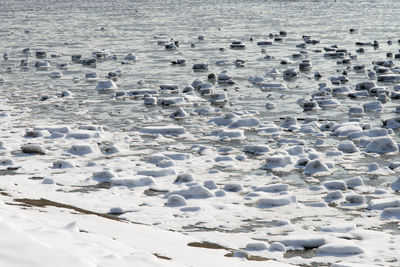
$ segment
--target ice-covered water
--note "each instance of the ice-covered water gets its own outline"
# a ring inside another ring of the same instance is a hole
[[[110,71],[120,70],[122,74],[117,83],[120,89],[125,90],[137,88],[158,88],[159,84],[170,83],[179,84],[182,88],[197,78],[206,79],[207,74],[213,72],[217,74],[222,70],[227,69],[237,82],[235,86],[215,85],[217,93],[226,88],[231,103],[223,111],[236,110],[250,110],[258,112],[262,123],[273,122],[290,115],[302,118],[315,114],[321,119],[344,121],[349,117],[344,114],[350,105],[359,105],[371,99],[358,100],[342,99],[340,108],[303,113],[296,103],[297,98],[307,97],[318,88],[318,83],[328,81],[328,74],[333,75],[337,69],[344,70],[347,66],[338,66],[335,59],[328,60],[312,50],[335,44],[350,51],[355,51],[354,42],[380,40],[381,49],[368,48],[365,54],[358,57],[357,64],[370,64],[371,59],[385,59],[387,51],[397,52],[397,37],[400,33],[397,23],[397,1],[195,1],[119,1],[38,1],[26,2],[2,1],[4,8],[0,19],[2,24],[0,47],[10,55],[10,60],[1,62],[2,68],[13,67],[11,72],[3,70],[2,76],[7,82],[1,87],[13,105],[29,106],[32,110],[32,119],[52,120],[69,123],[75,122],[104,124],[114,131],[124,129],[138,128],[145,123],[147,117],[163,120],[161,125],[174,120],[161,118],[159,108],[146,108],[141,101],[129,99],[117,100],[106,94],[100,94],[94,90],[96,83],[82,82],[78,84],[71,83],[72,77],[79,76],[82,80],[86,72],[96,71],[99,77],[104,77]],[[288,91],[280,92],[263,92],[246,81],[249,77],[255,75],[264,76],[268,82],[275,83],[284,82],[282,78],[271,78],[265,77],[267,72],[274,68],[284,71],[287,67],[279,64],[280,58],[289,58],[293,63],[290,67],[295,67],[300,60],[291,60],[290,55],[301,51],[294,46],[302,42],[301,35],[310,35],[322,42],[317,45],[310,45],[307,49],[314,70],[301,74],[301,78],[287,82]],[[61,79],[50,79],[47,74],[52,70],[57,70],[56,63],[71,63],[71,54],[81,54],[85,57],[90,57],[92,52],[108,49],[121,59],[130,52],[136,53],[140,58],[134,65],[121,65],[114,60],[102,62],[97,68],[82,68],[80,64],[71,64]],[[57,53],[62,56],[51,60],[52,66],[50,71],[20,70],[18,66],[23,47],[46,51],[48,55]],[[268,33],[277,33],[284,29],[288,35],[283,42],[265,47],[268,55],[272,55],[277,59],[265,60],[260,47],[254,43],[260,40],[269,40]],[[60,104],[36,101],[43,95],[54,94],[68,89],[75,94],[74,98]],[[388,103],[385,115],[366,114],[368,122],[379,125],[382,118],[391,117],[396,103]],[[163,46],[157,45],[157,41],[172,38],[181,42],[177,51],[166,51]],[[247,61],[246,67],[240,68],[232,64],[217,66],[215,61],[242,59]],[[209,72],[194,73],[190,66],[195,63],[209,63]],[[365,74],[349,72],[350,86],[365,80]],[[246,50],[231,50],[228,45],[234,40],[241,40],[248,45]],[[277,109],[265,110],[266,96],[270,93],[274,96]],[[193,133],[197,132],[197,119],[183,122]],[[186,66],[172,66],[169,61],[178,58],[186,58]],[[315,69],[325,72],[327,77],[317,80],[312,77]],[[359,29],[357,34],[349,34],[349,28]],[[386,40],[393,40],[395,45],[387,46]],[[161,113],[170,113],[171,109],[162,109]],[[136,84],[143,79],[146,85]],[[197,40],[200,35],[206,40]],[[196,44],[195,48],[189,47],[192,43]]]
[[[303,129],[286,130],[275,137],[260,134],[251,127],[244,130],[245,139],[230,141],[217,138],[214,130],[221,128],[206,122],[228,112],[235,112],[244,118],[256,116],[263,126],[271,124],[280,125],[286,116],[297,117],[299,125],[311,117],[318,117],[318,123],[330,122],[343,123],[349,121],[348,107],[360,107],[377,99],[373,97],[357,98],[337,96],[340,106],[305,112],[296,101],[302,98],[309,99],[323,81],[331,87],[330,76],[339,76],[347,69],[349,82],[345,85],[354,88],[358,82],[369,81],[367,69],[372,69],[371,61],[386,60],[387,52],[397,53],[400,47],[399,2],[395,1],[181,1],[130,1],[126,0],[106,1],[0,1],[0,53],[8,53],[9,59],[0,61],[0,76],[5,80],[0,86],[0,95],[8,105],[26,112],[13,121],[10,134],[41,125],[70,125],[72,129],[82,125],[103,125],[112,136],[105,134],[99,142],[94,135],[89,142],[97,143],[103,154],[79,158],[81,152],[68,150],[81,169],[71,171],[77,180],[72,180],[63,172],[55,172],[44,166],[55,159],[67,158],[71,155],[57,149],[69,149],[71,136],[60,142],[44,138],[43,145],[51,147],[49,157],[32,167],[29,159],[15,157],[17,162],[21,161],[23,175],[51,176],[60,188],[40,189],[54,198],[103,212],[117,206],[123,206],[124,218],[162,228],[187,232],[200,239],[226,241],[228,246],[242,248],[245,241],[255,240],[272,242],[278,241],[291,249],[315,249],[298,253],[269,252],[263,256],[275,258],[301,256],[306,259],[285,260],[296,264],[313,262],[309,257],[323,263],[331,263],[339,260],[320,256],[326,251],[343,255],[343,246],[359,255],[359,246],[330,242],[345,239],[358,240],[363,250],[370,252],[377,231],[385,231],[381,259],[378,252],[370,258],[354,256],[351,261],[363,263],[377,262],[387,264],[397,261],[395,254],[387,252],[396,238],[397,229],[380,222],[380,214],[365,208],[379,195],[374,193],[375,187],[387,189],[381,196],[399,197],[388,188],[398,173],[387,168],[375,169],[374,161],[382,168],[400,160],[396,154],[378,156],[373,148],[365,154],[366,140],[357,140],[356,145],[363,152],[334,157],[335,167],[318,164],[307,173],[302,168],[262,170],[267,155],[258,156],[247,153],[244,161],[241,152],[251,149],[247,145],[268,145],[274,156],[281,155],[281,150],[291,150],[287,138],[303,142],[306,148],[312,148],[317,138],[323,139],[326,145],[307,152],[310,160],[317,158],[347,139],[347,135],[339,136],[317,131],[310,133]],[[120,91],[128,92],[133,89],[158,89],[162,98],[178,95],[159,91],[160,84],[178,84],[180,91],[198,78],[207,81],[207,74],[217,74],[226,69],[236,83],[232,85],[214,82],[214,92],[227,93],[229,100],[225,105],[210,105],[207,97],[196,99],[182,106],[190,116],[179,121],[169,116],[177,107],[145,106],[140,97],[115,96],[115,92],[100,92],[96,89],[97,81],[85,81],[85,73],[96,72],[102,80],[111,71],[121,71],[116,83]],[[189,189],[169,178],[176,176],[172,167],[179,173],[190,172],[194,174],[194,182],[214,180],[219,191],[212,191],[213,200],[206,201],[209,192],[202,189]],[[360,121],[381,129],[383,120],[396,117],[395,110],[399,100],[394,99],[384,104],[384,112],[366,112]],[[188,134],[179,138],[143,135],[143,128],[170,124],[184,126]],[[282,75],[272,77],[266,74],[274,68],[280,72],[297,67],[302,60],[291,57],[304,51],[303,56],[312,62],[312,71],[302,71],[297,79],[284,79]],[[83,58],[92,58],[92,52],[104,50],[117,57],[98,61],[97,67],[87,67],[71,62],[71,55],[81,54]],[[349,64],[337,64],[338,59],[325,58],[323,48],[335,45],[358,57]],[[322,184],[326,180],[345,180],[361,174],[367,186],[355,192],[341,188],[341,182],[333,183],[332,187]],[[189,205],[178,210],[163,206],[167,201],[169,192],[184,196]],[[283,84],[286,90],[274,89],[262,90],[248,80],[252,76],[262,76],[265,83]],[[51,67],[45,70],[34,69],[35,51],[46,51]],[[105,148],[114,142],[124,143],[126,151],[120,155],[107,154]],[[356,53],[355,42],[370,42],[379,41],[380,47],[364,46],[366,53]],[[20,68],[20,61],[25,58],[22,49],[31,48],[30,69]],[[168,50],[157,42],[172,39],[179,41],[177,50]],[[200,107],[218,109],[207,115],[193,115],[191,111]],[[304,34],[321,42],[301,48],[295,46],[304,42]],[[227,146],[237,149],[224,153],[192,146],[201,145],[217,149]],[[346,229],[323,230],[321,225],[343,223]],[[320,239],[309,234],[322,234],[328,246],[316,252]],[[129,64],[120,64],[128,53],[136,54],[139,58]],[[208,71],[193,71],[192,64],[208,63]],[[247,44],[245,49],[229,49],[235,39]],[[150,155],[176,152],[161,160],[154,160]],[[322,177],[310,178],[319,167],[326,168]],[[70,98],[52,97],[66,90],[74,95]],[[288,241],[284,237],[293,233],[307,236]],[[356,72],[351,67],[366,64],[366,71]],[[281,43],[269,35],[278,34],[285,30]],[[61,70],[62,78],[50,78],[49,73]],[[246,66],[239,67],[233,63],[237,59],[246,60]],[[12,152],[4,156],[15,155],[16,140],[11,140]],[[57,68],[58,63],[69,63],[67,71]],[[399,143],[398,132],[396,128],[390,138]],[[271,41],[274,45],[258,46],[257,41]],[[276,109],[265,109],[266,102],[276,103]],[[136,180],[151,175],[156,181],[156,186],[149,180]],[[170,62],[177,59],[186,59],[184,66]],[[277,190],[262,186],[284,183]],[[281,59],[289,59],[293,64],[281,65]],[[319,80],[314,77],[315,70],[324,74]],[[400,204],[389,202],[386,207],[397,208]],[[291,151],[297,160],[305,155]],[[377,83],[392,90],[393,84]],[[275,227],[283,219],[292,222]],[[71,80],[75,77],[81,78],[77,84]],[[350,28],[358,29],[356,33],[349,33]],[[357,224],[348,228],[347,221]],[[7,142],[11,136],[2,134]],[[226,59],[225,65],[215,64]],[[11,182],[4,187],[14,188]],[[311,246],[302,245],[305,239]],[[284,206],[270,210],[270,206]],[[40,195],[27,193],[34,198]],[[98,173],[102,168],[108,173]],[[271,192],[278,194],[269,198]],[[273,59],[264,59],[269,54]]]

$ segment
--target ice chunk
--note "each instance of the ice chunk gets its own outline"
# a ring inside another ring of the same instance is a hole
[[[395,181],[391,183],[390,187],[396,192],[399,192],[400,190],[400,175]]]
[[[321,256],[325,256],[329,255],[338,256],[342,257],[346,255],[360,254],[365,252],[360,248],[360,247],[353,242],[351,241],[339,241],[341,242],[329,243],[324,245],[318,248],[317,253],[317,254]]]
[[[382,213],[381,216],[382,218],[387,219],[393,218],[398,219],[400,219],[400,208],[398,207],[394,207],[396,208],[385,208]]]
[[[345,153],[352,153],[359,152],[359,151],[355,145],[352,141],[348,140],[349,141],[344,141],[339,144],[338,149],[339,150]]]
[[[94,172],[92,175],[93,179],[100,182],[105,182],[109,181],[113,178],[114,178],[118,177],[116,173],[114,171],[110,170],[104,170],[102,171]]]
[[[125,186],[129,188],[136,187],[149,186],[155,184],[155,182],[153,178],[149,177],[142,177],[144,178],[132,179],[117,179],[113,178],[111,182],[111,185],[114,186]]]
[[[273,184],[273,185],[257,187],[255,190],[255,191],[270,192],[277,192],[288,191],[289,189],[289,188],[288,184]]]
[[[179,195],[185,198],[185,199],[196,198],[208,198],[213,196],[213,194],[206,188],[200,185],[195,185],[191,186],[187,189],[180,190],[171,192],[165,195],[164,198],[168,198],[171,195]]]
[[[84,144],[73,144],[70,149],[70,153],[77,155],[84,155],[96,152],[98,151],[98,148],[92,145]]]
[[[328,192],[328,193],[325,199],[326,202],[330,202],[341,201],[344,197],[343,192],[339,190],[334,190],[336,191],[332,191]]]
[[[345,196],[346,201],[352,204],[357,204],[361,205],[366,203],[366,197],[362,195],[356,194],[349,194]]]
[[[278,156],[270,156],[266,158],[266,163],[263,167],[263,169],[276,169],[285,168],[293,165],[293,162],[292,157],[288,156],[280,156],[276,155]]]
[[[372,199],[368,207],[371,210],[382,210],[386,208],[389,208],[400,207],[400,199],[398,198],[385,198],[381,199]]]
[[[69,161],[65,160],[57,160],[53,162],[53,168],[63,169],[66,168],[73,168],[75,167],[73,163]]]
[[[21,149],[23,153],[30,154],[46,155],[46,151],[41,145],[37,144],[24,144],[26,145],[21,145]]]
[[[276,242],[274,242],[270,245],[269,250],[269,251],[273,251],[286,252],[286,248],[282,243]]]
[[[288,194],[283,194],[285,195],[277,195],[279,196],[260,198],[258,201],[258,207],[260,208],[264,208],[277,207],[292,204],[294,203],[295,205],[297,202],[296,197],[292,195]]]
[[[266,153],[269,152],[269,147],[266,145],[246,145],[243,151],[249,153],[256,155],[261,155]]]
[[[218,137],[222,140],[240,140],[245,139],[244,133],[243,130],[227,130],[221,129],[219,130],[215,130],[211,132],[211,135],[214,136]]]
[[[98,83],[95,89],[95,90],[104,91],[110,90],[114,90],[118,89],[117,85],[111,80],[101,80],[103,81],[98,81]]]
[[[333,180],[331,181],[326,181],[322,183],[323,186],[329,190],[346,190],[347,188],[346,184],[341,180]]]
[[[188,173],[180,173],[182,174],[178,174],[176,179],[175,179],[174,183],[185,183],[192,182],[194,179],[192,174]]]
[[[228,127],[232,129],[241,128],[257,128],[260,124],[260,123],[259,119],[251,117],[249,118],[247,118],[239,119],[231,123]]]
[[[304,172],[306,175],[310,175],[319,176],[328,175],[332,173],[332,170],[329,169],[327,165],[320,160],[319,159],[315,159],[308,162],[305,167]]]
[[[223,188],[223,190],[230,192],[238,192],[242,190],[243,190],[243,186],[241,184],[233,183],[228,183],[230,184],[226,184]]]
[[[175,169],[171,169],[165,168],[164,169],[160,169],[146,170],[138,171],[137,174],[140,175],[156,177],[160,177],[172,175],[176,175]]]
[[[140,132],[146,134],[155,135],[159,134],[164,135],[178,136],[184,134],[185,134],[186,131],[184,127],[176,126],[149,126],[147,127],[142,127],[144,128],[140,129]]]
[[[267,250],[267,247],[265,243],[263,242],[259,242],[255,243],[248,243],[246,246],[245,250],[248,251],[258,251]]]
[[[382,154],[393,153],[398,152],[398,148],[397,144],[393,141],[391,137],[379,137],[370,142],[366,147],[365,150],[368,153],[375,153]]]
[[[356,225],[353,223],[337,223],[327,226],[322,226],[320,229],[321,231],[326,232],[346,233],[356,229]]]
[[[364,184],[363,180],[362,178],[358,176],[358,177],[351,178],[346,181],[346,184],[348,188],[352,189],[359,186],[363,186]]]
[[[180,195],[172,194],[173,195],[169,195],[167,202],[165,205],[169,207],[175,207],[186,206],[186,201],[184,197]]]
[[[317,248],[325,244],[327,240],[323,237],[318,235],[303,235],[305,236],[299,235],[295,235],[297,236],[292,236],[283,238],[280,242],[281,243],[287,247],[297,250],[310,249]]]

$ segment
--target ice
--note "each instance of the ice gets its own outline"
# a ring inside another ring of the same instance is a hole
[[[397,207],[393,208],[387,207],[389,208],[384,208],[382,212],[381,217],[385,219],[400,219],[400,208]]]
[[[386,208],[389,208],[400,207],[400,199],[398,198],[383,198],[381,199],[372,199],[369,204],[368,208],[371,210],[382,210]]]
[[[274,185],[265,186],[261,186],[256,188],[255,191],[270,192],[270,193],[274,192],[278,192],[287,191],[289,190],[289,185],[287,184],[272,184]]]
[[[269,152],[270,149],[269,148],[267,145],[248,145],[244,147],[243,151],[249,153],[257,155],[261,155],[266,153]]]
[[[342,202],[344,198],[344,196],[341,190],[333,190],[335,191],[330,191],[326,196],[325,201],[328,202]]]
[[[100,133],[92,131],[85,130],[82,130],[78,131],[73,131],[69,132],[66,136],[66,138],[81,139],[85,139],[98,138],[100,137]]]
[[[154,169],[142,170],[137,172],[137,175],[142,175],[146,176],[159,177],[167,176],[176,175],[176,173],[175,169],[171,168],[165,168],[163,169]]]
[[[244,133],[243,130],[226,130],[220,129],[222,130],[215,130],[211,132],[211,135],[218,137],[221,140],[241,140],[245,139]]]
[[[81,143],[83,144],[74,144],[70,147],[69,152],[73,154],[81,156],[84,155],[98,152],[98,147],[94,145],[88,145]]]
[[[270,245],[269,250],[271,251],[286,252],[286,248],[282,243],[276,242],[274,242]]]
[[[338,146],[338,150],[339,150],[345,153],[352,153],[359,152],[359,151],[355,145],[352,141],[342,141]]]
[[[261,208],[266,208],[277,207],[286,205],[295,204],[297,203],[296,197],[292,195],[288,194],[280,195],[269,197],[260,198],[258,201],[258,207]]]
[[[198,185],[194,185],[192,186],[191,186],[187,189],[176,191],[171,192],[165,195],[164,198],[167,198],[172,195],[178,195],[184,197],[185,199],[198,198],[202,199],[203,198],[208,198],[213,196],[213,194],[206,188],[202,186]]]
[[[320,160],[318,159],[317,159],[309,161],[305,166],[304,171],[304,173],[307,175],[319,176],[328,175],[333,172],[327,165]]]
[[[100,80],[102,81],[98,81],[98,83],[95,89],[96,90],[103,91],[110,90],[114,90],[118,89],[117,85],[111,80]]]
[[[122,179],[115,177],[111,177],[111,185],[114,186],[125,186],[129,188],[137,187],[150,186],[156,184],[155,180],[153,178],[149,177],[140,178],[134,179]]]
[[[260,121],[256,118],[242,118],[244,119],[239,119],[233,122],[228,126],[230,129],[245,128],[256,128],[260,125]]]
[[[270,156],[266,158],[266,163],[262,168],[264,169],[279,170],[283,171],[284,170],[288,171],[294,168],[293,164],[293,160],[291,156]]]
[[[357,229],[355,224],[353,223],[343,223],[341,224],[337,224],[326,226],[321,227],[320,230],[324,232],[330,232],[341,233],[345,233],[353,231]]]
[[[351,241],[340,241],[342,242],[329,243],[322,246],[318,248],[317,253],[322,256],[331,255],[342,257],[348,255],[365,253],[364,252],[358,245]]]
[[[227,191],[228,192],[239,192],[243,190],[243,186],[241,184],[233,183],[228,183],[230,184],[226,184],[223,188],[223,190]]]
[[[365,147],[365,151],[368,153],[374,153],[383,154],[394,153],[398,152],[398,147],[391,137],[380,137],[373,140]]]
[[[331,181],[327,181],[322,183],[322,184],[326,189],[331,190],[346,190],[347,188],[346,184],[341,180],[335,180]]]
[[[141,133],[154,135],[157,134],[165,135],[178,136],[184,134],[186,132],[184,127],[176,126],[160,126],[156,127],[148,126],[150,127],[145,127],[141,129],[140,130]]]
[[[55,181],[51,178],[45,178],[42,180],[42,184],[55,184]]]
[[[397,178],[397,179],[390,184],[390,186],[395,192],[399,192],[400,190],[400,177]]]
[[[346,201],[350,203],[350,204],[354,204],[361,205],[366,203],[366,197],[362,195],[356,194],[347,194],[345,197]]]
[[[180,173],[182,174],[178,174],[176,180],[173,182],[178,183],[188,183],[194,181],[193,175],[189,173]],[[206,188],[208,188],[207,186]]]
[[[92,176],[93,179],[99,182],[104,182],[109,181],[114,178],[116,178],[118,177],[116,173],[114,171],[110,170],[105,170],[101,171],[98,171],[93,173]]]
[[[60,169],[70,168],[74,168],[75,167],[73,162],[71,162],[67,160],[57,160],[53,162],[53,168]]]
[[[21,149],[23,153],[30,154],[46,155],[46,151],[41,145],[37,144],[24,144],[26,145],[21,145]]]
[[[245,249],[247,250],[245,251],[259,251],[266,250],[268,249],[265,243],[261,242],[256,242],[258,243],[249,243],[247,244]]]
[[[295,235],[291,236],[282,238],[279,242],[286,246],[289,249],[299,250],[317,248],[322,246],[326,244],[327,240],[323,237],[318,235],[303,235],[305,236],[299,235]]]
[[[165,205],[169,207],[175,207],[186,206],[187,204],[185,198],[183,196],[175,194],[173,194],[168,196],[168,200],[166,204]]]
[[[279,1],[231,2],[229,7],[210,1],[181,2],[178,7],[170,0],[135,5],[134,1],[121,0],[111,6],[105,1],[69,3],[60,1],[53,5],[32,4],[28,14],[20,2],[5,0],[0,18],[4,29],[0,43],[3,48],[0,79],[0,170],[2,177],[0,187],[0,225],[4,230],[0,266],[47,266],[56,264],[70,266],[302,266],[346,265],[351,266],[398,266],[400,241],[396,224],[400,216],[398,152],[400,145],[398,107],[400,96],[398,53],[395,46],[400,29],[387,21],[396,21],[400,4],[392,0],[360,4],[353,1],[325,3],[313,0],[312,9],[307,1],[288,2],[283,5]],[[337,14],[345,14],[357,18],[349,32],[349,21],[338,19]],[[371,27],[371,10],[377,15]],[[244,14],[256,18],[246,20]],[[269,32],[262,30],[270,24]]]

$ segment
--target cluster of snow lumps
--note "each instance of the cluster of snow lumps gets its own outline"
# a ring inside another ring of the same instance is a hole
[[[281,172],[288,172],[292,170],[297,169],[303,171],[305,175],[310,176],[324,176],[329,175],[333,173],[335,169],[335,165],[333,161],[329,159],[323,154],[315,151],[314,149],[301,145],[294,144],[294,145],[288,147],[284,150],[278,151],[271,153],[266,158],[266,164],[262,168],[262,169]]]

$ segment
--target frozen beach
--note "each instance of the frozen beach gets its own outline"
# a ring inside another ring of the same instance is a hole
[[[398,26],[400,3],[393,1],[175,1],[63,1],[47,0],[18,2],[1,0],[0,61],[0,222],[5,232],[0,239],[0,266],[195,266],[400,266],[400,156],[400,30]]]

